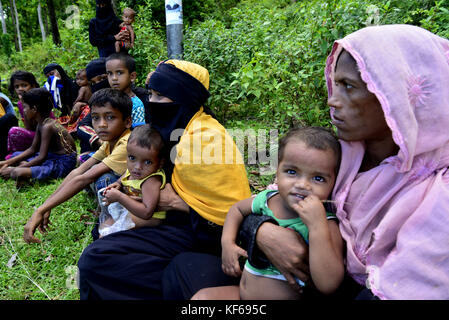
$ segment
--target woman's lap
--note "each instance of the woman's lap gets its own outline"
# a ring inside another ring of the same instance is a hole
[[[182,252],[195,250],[195,237],[188,220],[184,220],[178,223],[164,224],[154,228],[144,228],[115,233],[95,241],[86,248],[80,258],[78,264],[80,271],[80,293],[81,299],[162,299],[162,279],[163,271],[173,258]]]
[[[220,286],[235,285],[239,285],[239,278],[230,277],[224,274],[221,267],[221,258],[217,256],[203,253],[191,252],[185,252],[176,256],[170,263],[164,271],[162,283],[163,289],[163,298],[166,300],[188,300],[198,291],[203,288]]]

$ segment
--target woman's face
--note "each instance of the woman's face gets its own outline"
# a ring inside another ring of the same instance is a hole
[[[378,100],[374,94],[368,91],[366,84],[361,78],[356,62],[350,54],[343,50],[337,62],[334,77],[334,83],[332,96],[327,100],[331,110],[332,123],[337,127],[337,134],[340,139],[347,141],[380,140],[391,135],[391,131],[387,125],[382,108]]]
[[[50,76],[54,76],[60,79],[61,79],[61,76],[58,70],[57,69],[53,69],[55,70],[52,70],[46,74],[47,79]]]
[[[174,101],[169,98],[161,95],[160,94],[160,93],[152,89],[150,91],[151,94],[149,98],[149,102],[160,103],[170,103]]]

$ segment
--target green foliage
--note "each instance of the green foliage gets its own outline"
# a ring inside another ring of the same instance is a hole
[[[229,20],[210,19],[188,28],[185,33],[184,58],[203,65],[208,68],[211,75],[211,96],[209,104],[223,123],[233,119],[256,119],[284,131],[297,124],[328,126],[327,93],[324,78],[324,71],[325,62],[334,41],[356,30],[372,24],[411,23],[428,29],[442,36],[448,36],[449,17],[447,1],[354,1],[299,1],[293,4],[288,1],[255,1],[247,0],[229,11]]]

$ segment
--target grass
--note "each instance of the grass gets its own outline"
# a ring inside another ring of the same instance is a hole
[[[36,208],[42,204],[58,187],[62,179],[45,182],[39,182],[17,189],[14,181],[0,179],[0,300],[79,300],[79,293],[74,284],[74,277],[78,260],[84,248],[90,244],[92,240],[90,232],[94,218],[90,211],[96,208],[96,201],[94,197],[86,192],[82,191],[66,202],[53,209],[50,218],[51,223],[49,232],[44,236],[37,230],[35,234],[42,242],[38,244],[26,244],[23,239],[24,226]],[[262,190],[273,181],[274,176],[260,174],[260,166],[256,165],[247,165],[246,169],[252,192],[256,193]],[[259,124],[242,121],[235,123],[227,123],[226,128],[241,129],[253,128],[257,130],[263,127]],[[247,163],[247,149],[244,153],[245,163]]]
[[[17,190],[14,181],[8,180],[0,180],[0,190],[2,199],[0,203],[0,300],[70,300],[79,299],[79,293],[74,284],[73,278],[78,259],[84,249],[91,241],[90,231],[92,227],[93,215],[87,211],[96,208],[95,199],[85,192],[81,192],[70,200],[62,204],[53,210],[50,219],[52,227],[44,237],[36,230],[36,235],[43,241],[39,244],[27,245],[22,238],[24,226],[36,207],[43,203],[48,196],[54,191],[62,180],[60,179],[47,183],[37,182],[30,186]],[[90,215],[88,219],[81,221],[80,217],[85,214]]]

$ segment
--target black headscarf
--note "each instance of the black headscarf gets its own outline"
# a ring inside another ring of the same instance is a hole
[[[173,103],[149,103],[149,109],[150,121],[153,127],[160,132],[169,150],[179,141],[170,141],[170,136],[173,130],[178,129],[184,129],[194,115],[205,103],[210,95],[209,91],[205,88],[201,82],[191,75],[177,68],[173,64],[160,63],[150,78],[148,87],[173,100]]]
[[[44,75],[51,71],[56,69],[59,73],[61,77],[60,82],[63,87],[60,92],[62,105],[69,110],[71,110],[72,106],[78,95],[79,87],[74,80],[70,78],[62,67],[58,64],[54,63],[49,63],[43,70]]]
[[[106,65],[105,67],[106,59],[104,58],[97,58],[99,59],[95,59],[88,63],[86,67],[86,76],[88,80],[90,80],[95,77],[101,75],[106,74]],[[94,93],[99,90],[105,88],[110,88],[110,86],[107,78],[95,84],[92,84],[91,87],[92,93]]]

